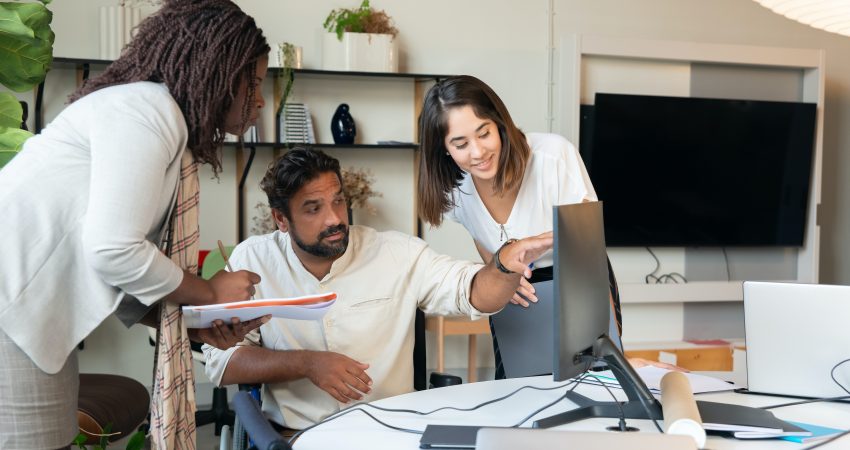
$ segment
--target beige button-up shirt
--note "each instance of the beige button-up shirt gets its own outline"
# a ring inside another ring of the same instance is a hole
[[[483,316],[469,302],[472,278],[483,266],[437,254],[420,239],[396,232],[378,232],[370,228],[351,226],[348,250],[335,261],[327,275],[320,281],[307,271],[294,253],[289,235],[278,231],[268,235],[252,237],[236,247],[229,261],[235,270],[244,269],[254,271],[262,277],[255,298],[281,298],[331,292],[339,294],[336,302],[321,321],[303,321],[275,318],[252,333],[239,346],[223,351],[205,345],[206,373],[215,384],[219,386],[230,357],[244,345],[262,346],[277,350],[305,350],[333,351],[370,365],[367,372],[373,381],[372,390],[362,401],[371,401],[413,391],[412,358],[415,310],[419,307],[429,314],[469,316],[474,319]],[[268,417],[287,427],[302,429],[339,410],[343,405],[308,379],[266,384],[263,388],[263,409]]]

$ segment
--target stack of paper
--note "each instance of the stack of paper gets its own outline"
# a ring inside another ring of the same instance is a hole
[[[182,310],[187,328],[209,328],[215,320],[222,320],[226,323],[230,323],[231,318],[235,317],[243,321],[254,319],[267,315],[275,317],[302,320],[316,320],[321,319],[335,302],[337,294],[332,292],[330,293],[300,297],[277,299],[261,299],[202,306],[184,306]]]
[[[713,377],[691,373],[685,373],[692,388],[693,394],[727,391],[741,387]],[[660,394],[660,386],[661,378],[670,371],[669,370],[653,366],[646,366],[635,369],[638,374],[653,394]],[[610,387],[619,388],[619,383],[610,370],[605,371],[595,372],[588,372],[589,377],[585,379],[584,383],[593,384],[604,384]]]

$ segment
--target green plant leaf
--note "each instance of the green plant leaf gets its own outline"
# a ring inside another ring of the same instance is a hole
[[[4,127],[19,128],[23,117],[23,110],[19,101],[15,96],[7,92],[0,92],[0,128]]]
[[[22,130],[16,127],[0,127],[0,152],[8,153],[9,152],[16,153],[21,150],[24,142],[34,135],[26,130]]]
[[[84,450],[86,449],[85,444],[87,440],[87,435],[81,432],[75,437],[75,438],[72,443],[77,446],[81,449]],[[0,162],[0,168],[1,166],[6,164],[1,161]],[[2,158],[2,155],[0,155],[0,158]]]
[[[129,440],[126,446],[126,450],[140,450],[144,447],[145,441],[145,433],[141,431],[138,431],[132,435]]]
[[[52,13],[39,3],[5,3],[0,3],[0,83],[17,92],[25,92],[43,81],[52,61],[52,48],[55,36],[50,27]],[[23,26],[31,32],[22,31]]]

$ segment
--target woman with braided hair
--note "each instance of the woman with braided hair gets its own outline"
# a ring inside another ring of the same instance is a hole
[[[128,326],[141,320],[158,327],[157,361],[152,408],[152,442],[156,448],[194,448],[194,391],[188,337],[222,348],[233,346],[268,317],[187,332],[180,314],[179,304],[201,305],[248,299],[260,277],[248,271],[218,274],[207,282],[197,276],[198,236],[197,213],[198,197],[197,164],[210,164],[217,174],[221,169],[220,149],[226,132],[242,135],[264,105],[260,87],[267,69],[269,46],[255,21],[229,0],[170,0],[137,28],[135,38],[101,75],[90,80],[70,97],[70,104],[0,172],[0,249],[0,272],[0,449],[52,449],[68,447],[77,432],[76,407],[78,391],[77,344],[113,312]]]

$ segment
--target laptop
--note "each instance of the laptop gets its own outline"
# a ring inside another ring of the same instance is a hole
[[[633,450],[697,450],[696,442],[689,436],[649,433],[592,432],[582,431],[545,430],[539,429],[483,428],[478,431],[475,450],[514,450],[519,449],[530,450],[570,449],[593,450],[628,449]]]
[[[491,316],[494,330],[498,342],[506,377],[511,378],[534,376],[553,373],[554,355],[553,347],[554,343],[553,333],[554,327],[553,315],[554,289],[554,282],[551,280],[533,283],[538,302],[526,307],[510,303],[500,312]],[[612,317],[609,323],[609,337],[622,349],[615,319]]]
[[[847,328],[850,317],[850,287],[844,286],[766,282],[745,282],[743,286],[745,321],[748,392],[792,396],[822,398],[848,395],[831,378],[830,373],[835,365],[850,357],[850,333]],[[850,362],[835,369],[835,378],[846,387],[850,389]]]

